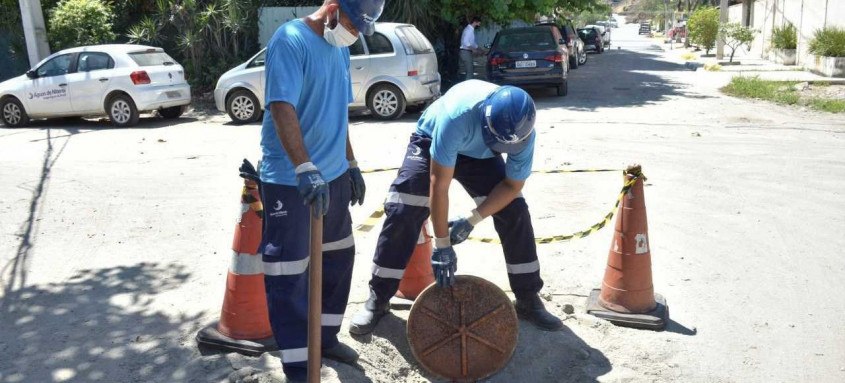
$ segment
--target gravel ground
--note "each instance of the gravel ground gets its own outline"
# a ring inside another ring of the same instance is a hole
[[[646,192],[655,289],[668,299],[672,321],[666,331],[657,332],[618,328],[584,313],[586,294],[601,283],[612,232],[605,229],[583,240],[539,246],[548,309],[565,318],[565,330],[548,334],[521,322],[514,360],[489,382],[771,382],[845,382],[845,298],[845,260],[841,257],[845,176],[845,117],[798,110],[722,96],[717,90],[730,80],[726,73],[691,72],[636,32],[637,25],[623,25],[614,32],[614,47],[571,73],[570,95],[556,98],[550,89],[532,91],[539,106],[537,169],[621,168],[632,162],[641,162],[648,178]],[[282,379],[278,359],[267,354],[259,358],[199,352],[192,338],[199,329],[218,318],[240,185],[235,170],[243,157],[258,160],[258,125],[234,126],[223,115],[192,115],[172,123],[146,118],[134,129],[113,129],[103,122],[39,122],[27,129],[0,129],[0,328],[0,382],[270,382]],[[533,175],[525,189],[538,237],[580,231],[599,221],[612,206],[622,180],[615,173]],[[357,367],[327,362],[326,381],[361,382],[432,381],[410,354],[404,332],[408,311],[399,307],[369,337],[353,338],[343,328],[342,339],[362,354]],[[397,166],[417,115],[391,123],[356,117],[350,130],[361,162],[367,169]],[[507,290],[505,266],[498,246],[469,242],[459,247],[459,273],[481,276]],[[375,232],[358,234],[354,284],[347,317],[364,303]],[[388,172],[366,175],[369,189],[365,206],[353,209],[354,222],[360,222],[380,205],[392,177]],[[452,211],[468,211],[472,202],[456,187]],[[477,234],[492,235],[492,223],[484,222]],[[573,305],[575,314],[565,315],[564,306]]]

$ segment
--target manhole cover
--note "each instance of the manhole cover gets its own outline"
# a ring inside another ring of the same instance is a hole
[[[504,292],[492,283],[478,277],[461,275],[456,277],[455,285],[450,289],[431,285],[419,295],[412,308],[407,323],[407,330],[410,347],[416,359],[426,370],[445,379],[457,381],[476,381],[490,376],[502,369],[511,358],[516,346],[518,330],[517,316],[510,300]]]

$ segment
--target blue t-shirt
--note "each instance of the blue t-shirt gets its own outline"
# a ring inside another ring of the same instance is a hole
[[[285,102],[294,106],[300,125],[305,147],[311,160],[320,171],[327,182],[335,179],[347,171],[346,148],[348,121],[348,105],[353,99],[349,72],[350,58],[348,49],[335,47],[327,43],[324,38],[315,33],[304,21],[297,19],[286,23],[278,28],[267,47],[266,60],[265,106],[268,112],[264,114],[261,143],[263,158],[260,169],[262,182],[296,186],[295,168],[286,153],[275,130],[275,125],[269,110],[272,102]]]
[[[433,159],[443,166],[455,167],[458,154],[479,159],[491,158],[495,155],[484,142],[482,134],[482,121],[481,104],[491,92],[497,89],[497,85],[478,80],[468,80],[460,83],[451,88],[444,96],[429,106],[419,120],[416,132],[432,138],[430,153]],[[527,179],[531,173],[536,133],[532,133],[526,146],[520,152],[507,155],[506,166],[506,176],[511,179],[521,181]]]

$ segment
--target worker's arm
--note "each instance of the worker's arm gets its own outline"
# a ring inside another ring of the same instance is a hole
[[[272,118],[274,122],[275,130],[288,157],[296,168],[303,163],[310,162],[310,158],[304,145],[301,129],[296,112],[293,106],[286,102],[274,102],[269,105]]]
[[[449,199],[448,194],[450,185],[454,172],[454,167],[443,166],[436,161],[432,159],[430,172],[431,182],[430,191],[431,219],[434,229],[435,238],[448,238],[449,234],[448,225],[448,217]]]
[[[497,213],[503,209],[519,196],[526,181],[520,181],[506,178],[495,186],[488,197],[476,209],[483,219]]]

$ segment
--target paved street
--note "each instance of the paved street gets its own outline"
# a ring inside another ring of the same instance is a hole
[[[532,90],[538,106],[538,144],[534,169],[623,168],[634,161],[644,166],[655,290],[667,298],[673,323],[664,332],[621,329],[583,313],[586,294],[601,283],[613,230],[605,229],[583,240],[538,246],[549,310],[564,317],[563,305],[573,304],[576,314],[567,316],[564,332],[544,333],[522,322],[514,360],[490,382],[639,381],[732,382],[845,382],[845,258],[841,257],[845,224],[845,117],[722,96],[717,89],[728,82],[730,73],[692,72],[648,38],[637,35],[636,24],[613,29],[613,47],[570,74],[569,96],[557,98],[551,88]],[[219,317],[241,183],[236,172],[242,158],[259,160],[259,125],[234,126],[225,115],[192,113],[174,122],[145,118],[136,128],[116,129],[95,120],[40,121],[25,129],[0,129],[0,382],[104,381],[137,382],[269,381],[282,373],[278,358],[214,354],[200,355],[193,338],[198,330]],[[618,173],[532,175],[525,190],[538,237],[578,232],[601,220],[611,207],[622,184]],[[343,327],[343,340],[361,353],[360,369],[328,362],[342,382],[432,381],[415,363],[403,331],[408,310],[399,308],[369,337],[352,339]],[[353,117],[351,133],[362,168],[398,167],[417,115],[409,115],[397,122],[379,122],[367,117]],[[459,255],[458,273],[481,276],[506,289],[508,285],[501,250],[495,245],[468,243],[455,247]],[[347,320],[364,302],[377,232],[358,233],[355,273]],[[368,174],[365,206],[353,208],[353,219],[359,224],[381,204],[393,173]],[[459,213],[470,210],[471,200],[456,186],[451,211]],[[485,222],[472,234],[493,236],[492,222]]]

